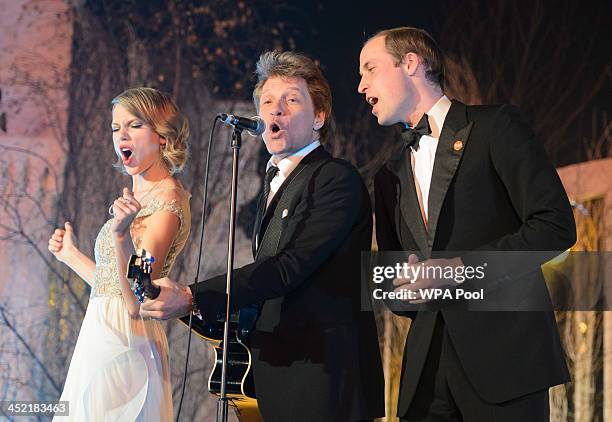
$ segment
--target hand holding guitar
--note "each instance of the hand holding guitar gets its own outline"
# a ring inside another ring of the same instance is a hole
[[[178,318],[186,315],[190,312],[192,304],[192,297],[191,290],[187,287],[181,285],[166,277],[161,279],[155,280],[151,283],[161,289],[158,297],[154,300],[148,299],[143,302],[140,308],[140,315],[144,318],[152,318],[164,320]]]
[[[195,333],[211,342],[215,349],[214,367],[209,378],[208,386],[211,393],[220,394],[221,386],[221,374],[220,357],[223,353],[223,349],[227,347],[232,356],[230,363],[228,394],[235,399],[231,405],[237,408],[238,419],[242,422],[261,422],[262,418],[259,413],[255,396],[254,383],[251,371],[251,356],[250,351],[244,341],[254,326],[259,313],[259,307],[243,309],[232,316],[227,346],[223,341],[223,321],[214,321],[207,323],[201,319],[193,318],[191,328]],[[152,281],[150,280],[152,256],[143,249],[139,249],[131,258],[128,266],[127,277],[134,286],[134,292],[141,303],[139,311],[142,318],[165,319],[182,318],[179,320],[189,326],[189,318],[185,317],[192,309],[192,293],[190,288],[179,284],[167,277]]]

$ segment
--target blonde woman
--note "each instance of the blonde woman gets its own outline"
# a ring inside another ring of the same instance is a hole
[[[131,177],[132,187],[125,189],[109,208],[110,218],[100,230],[95,243],[95,262],[77,248],[71,224],[66,221],[64,229],[56,229],[49,241],[49,249],[58,260],[66,264],[91,286],[91,296],[74,351],[61,399],[69,401],[69,417],[56,420],[93,421],[171,421],[173,414],[167,340],[160,322],[153,320],[143,320],[139,315],[140,306],[125,275],[129,257],[139,248],[144,248],[155,257],[152,278],[166,276],[189,236],[190,224],[189,195],[174,176],[186,163],[188,152],[188,123],[169,96],[152,88],[135,88],[127,90],[112,100],[112,137],[115,151],[119,159],[115,166]]]

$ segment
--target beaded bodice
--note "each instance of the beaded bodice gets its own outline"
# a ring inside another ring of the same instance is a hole
[[[174,199],[167,201],[161,198],[156,198],[143,206],[132,223],[130,230],[135,249],[141,248],[141,231],[138,227],[144,225],[145,218],[157,212],[167,211],[176,215],[180,221],[179,229],[176,236],[171,245],[159,277],[164,277],[168,275],[178,255],[183,248],[189,235],[191,219],[189,207],[190,193],[183,192],[181,201]],[[117,267],[114,244],[111,231],[112,218],[103,225],[96,239],[94,251],[96,266],[91,297],[105,297],[122,296],[119,284],[119,277]]]

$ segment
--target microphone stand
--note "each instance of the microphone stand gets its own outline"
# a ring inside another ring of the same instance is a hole
[[[221,382],[220,398],[218,399],[216,421],[219,422],[228,422],[228,400],[226,391],[229,330],[231,311],[231,288],[233,275],[235,230],[238,170],[239,152],[241,145],[241,137],[242,129],[235,125],[232,137],[231,146],[233,151],[232,174],[232,180],[230,196],[230,213],[227,262],[226,289],[226,308],[223,339],[223,344]]]

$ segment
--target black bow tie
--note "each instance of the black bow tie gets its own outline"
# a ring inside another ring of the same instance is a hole
[[[401,136],[405,143],[406,143],[407,147],[411,147],[415,151],[417,151],[419,147],[419,143],[420,139],[423,135],[427,135],[431,134],[431,129],[429,125],[428,118],[427,114],[424,114],[418,123],[414,128],[408,128],[403,131]]]

